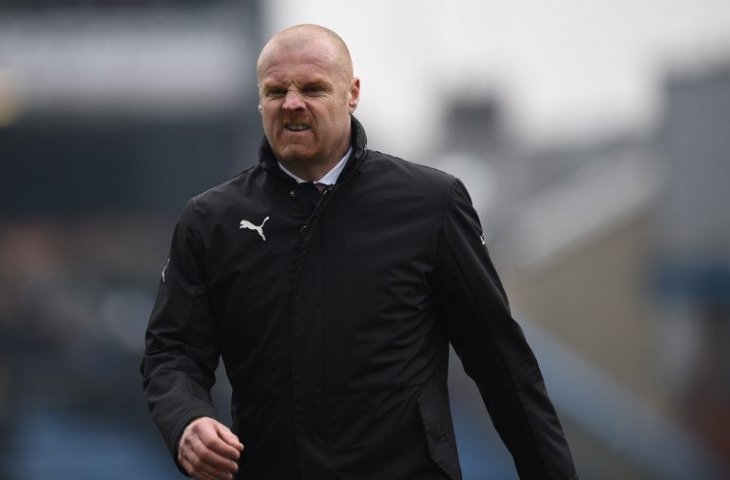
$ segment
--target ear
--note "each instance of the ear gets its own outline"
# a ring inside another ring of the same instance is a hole
[[[258,108],[258,110],[261,115],[263,110],[261,105],[259,103]]]
[[[355,77],[351,80],[348,95],[348,100],[349,110],[351,114],[355,111],[357,107],[359,102],[360,88],[360,78]]]

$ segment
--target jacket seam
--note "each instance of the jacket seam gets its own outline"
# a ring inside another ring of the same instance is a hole
[[[446,201],[445,201],[440,224],[439,233],[435,241],[436,245],[434,251],[432,261],[432,265],[436,265],[441,244],[441,239],[442,235],[445,239],[445,227],[448,216],[449,208],[455,187],[456,183],[456,179],[453,179]]]
[[[191,333],[191,326],[193,319],[193,313],[196,303],[200,301],[200,297],[203,295],[207,288],[196,285],[194,291],[187,313],[185,323],[184,346],[186,354],[195,364],[205,376],[206,372],[202,370],[201,366],[196,359],[194,355],[189,354],[194,353],[194,349],[191,348],[189,340]],[[194,219],[197,216],[195,204],[195,199],[191,199],[191,212]],[[192,397],[196,398],[195,392],[191,390],[188,382],[184,382],[185,389]],[[200,232],[194,228],[194,233],[197,238],[197,244],[202,246],[202,240],[200,236]],[[202,257],[203,253],[198,247],[194,253],[196,257]],[[202,258],[197,260],[202,264],[198,267],[203,271]],[[200,386],[209,390],[213,386],[202,385]],[[190,228],[192,227],[195,222],[191,222]],[[191,378],[192,382],[196,380]],[[207,282],[207,276],[205,281]]]

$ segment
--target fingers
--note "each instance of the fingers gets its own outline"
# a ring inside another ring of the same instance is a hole
[[[232,480],[234,473],[219,470],[209,465],[195,461],[190,461],[186,459],[182,459],[180,463],[190,476],[196,480]]]
[[[225,425],[218,423],[216,426],[220,438],[239,452],[239,456],[242,451],[244,447],[236,435],[231,432]]]
[[[201,442],[189,447],[185,446],[181,446],[179,453],[179,460],[181,464],[189,474],[195,478],[207,479],[212,478],[223,480],[230,480],[238,469],[238,465],[233,461],[226,458],[205,447]]]
[[[231,480],[238,468],[238,463],[243,446],[238,439],[229,429],[212,418],[203,417],[195,420],[188,425],[182,435],[178,447],[178,460],[183,467],[193,478],[203,480]]]

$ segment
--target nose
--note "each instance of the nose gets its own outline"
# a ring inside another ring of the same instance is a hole
[[[289,90],[286,94],[282,108],[287,111],[298,110],[304,109],[304,103],[298,93]]]

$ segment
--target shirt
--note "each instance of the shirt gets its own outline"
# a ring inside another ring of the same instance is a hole
[[[320,183],[326,185],[331,185],[335,184],[352,153],[352,148],[351,146],[341,160],[329,171],[321,178],[313,183]],[[299,177],[287,169],[281,162],[277,162],[282,171],[294,179],[299,183],[309,183],[309,182]]]

